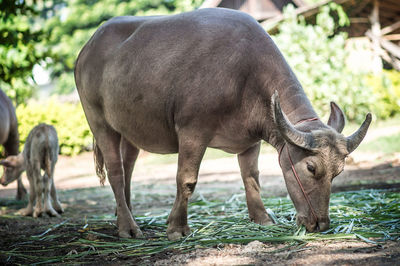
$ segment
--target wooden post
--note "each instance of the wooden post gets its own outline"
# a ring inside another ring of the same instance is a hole
[[[383,66],[381,57],[380,57],[382,53],[380,44],[381,32],[379,17],[379,0],[374,0],[373,3],[373,7],[371,15],[370,14],[372,44],[373,52],[373,60],[372,64],[373,64],[372,68],[374,73],[377,74],[382,72],[382,70]]]

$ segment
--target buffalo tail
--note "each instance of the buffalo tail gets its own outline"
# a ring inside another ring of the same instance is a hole
[[[105,181],[106,178],[106,174],[104,164],[104,160],[103,155],[100,149],[96,143],[95,139],[93,137],[93,144],[94,160],[96,171],[97,176],[100,178],[100,182],[103,186]]]

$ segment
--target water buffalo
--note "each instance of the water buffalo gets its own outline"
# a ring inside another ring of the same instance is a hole
[[[59,148],[57,133],[53,126],[45,124],[39,124],[30,131],[25,143],[23,152],[17,155],[9,156],[5,159],[0,161],[0,165],[4,165],[5,169],[4,178],[8,183],[20,177],[22,171],[26,171],[30,186],[30,193],[28,206],[20,211],[20,214],[27,216],[32,214],[35,218],[46,212],[51,216],[58,216],[63,210],[57,196],[53,178],[54,174],[55,165],[57,161]],[[40,173],[43,169],[43,175]],[[35,203],[35,209],[33,207]],[[52,198],[53,204],[51,202]]]
[[[370,113],[363,124],[353,135],[346,137],[340,133],[344,126],[344,116],[337,104],[331,103],[331,114],[327,125],[318,119],[298,80],[269,36],[252,17],[240,12],[224,9],[203,9],[171,16],[149,17],[117,17],[103,24],[95,33],[81,51],[76,63],[75,74],[76,84],[87,119],[95,139],[95,156],[97,172],[103,182],[105,177],[104,165],[116,199],[118,232],[121,237],[141,237],[142,233],[131,214],[130,183],[132,170],[140,149],[159,154],[178,153],[177,188],[176,199],[168,219],[168,239],[177,239],[190,233],[187,221],[187,210],[188,200],[196,186],[199,167],[206,148],[211,146],[237,155],[245,188],[249,217],[254,223],[265,224],[271,223],[260,197],[258,162],[261,140],[268,142],[280,152],[280,163],[289,193],[297,211],[298,224],[304,224],[309,231],[326,230],[329,226],[329,203],[331,182],[343,169],[346,156],[358,146],[364,137],[371,121]]]
[[[0,92],[0,145],[3,145],[5,152],[5,156],[13,155],[17,155],[19,150],[19,140],[18,123],[14,107],[11,101],[1,89]],[[22,182],[20,176],[17,180],[17,193],[16,197],[19,201],[24,198],[26,194],[26,190]],[[4,175],[0,178],[0,182],[3,186],[7,186],[10,183],[5,180]]]

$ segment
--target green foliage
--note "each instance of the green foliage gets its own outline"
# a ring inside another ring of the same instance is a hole
[[[58,2],[58,6],[65,6],[65,8],[54,9],[55,15],[46,21],[45,29],[49,36],[46,44],[52,48],[51,61],[49,65],[52,72],[52,76],[58,78],[56,93],[70,93],[75,87],[73,76],[73,72],[74,64],[79,52],[95,31],[101,24],[112,17],[126,15],[163,15],[191,10],[200,5],[202,0],[142,0],[132,1],[110,0],[75,0],[71,1],[64,1],[63,5]]]
[[[35,24],[33,20],[38,14],[36,7],[36,1],[13,1],[8,0],[0,2],[0,86],[14,102],[14,104],[19,104],[24,102],[31,97],[34,92],[33,80],[29,79],[32,75],[32,67],[46,56],[46,51],[42,43],[44,36],[39,24]]]
[[[25,142],[26,138],[33,127],[40,123],[45,123],[53,125],[56,129],[58,134],[60,149],[60,153],[66,155],[75,155],[86,149],[92,143],[92,136],[85,118],[81,105],[64,103],[60,103],[54,100],[51,100],[44,104],[35,102],[31,102],[26,105],[19,105],[16,111],[19,124],[19,128],[21,147]]]
[[[380,152],[386,154],[391,154],[400,151],[400,133],[388,136],[384,136],[367,143],[364,143],[364,144],[360,146],[360,151],[375,152],[379,151]]]
[[[310,5],[316,4],[323,1],[325,0],[304,0],[304,2],[305,2],[309,5]]]
[[[377,75],[373,76],[374,75],[367,76],[367,83],[373,90],[376,100],[374,107],[374,113],[379,117],[385,119],[393,116],[400,113],[400,73],[394,70],[390,71],[384,70],[381,76]]]
[[[345,50],[345,45],[346,37],[345,33],[336,33],[337,29],[341,26],[347,25],[349,21],[341,7],[333,3],[321,8],[321,12],[317,16],[316,25],[307,25],[303,17],[296,17],[293,7],[288,7],[285,13],[286,18],[285,22],[280,25],[278,34],[273,38],[289,63],[293,68],[302,85],[318,113],[327,117],[330,111],[329,102],[334,101],[342,108],[346,116],[350,120],[362,121],[365,117],[365,114],[370,111],[370,107],[373,103],[372,90],[366,85],[362,74],[347,68],[346,63],[347,54]]]

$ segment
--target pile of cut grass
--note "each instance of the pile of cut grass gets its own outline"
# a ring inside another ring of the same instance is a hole
[[[98,217],[94,216],[77,221],[66,219],[59,223],[48,228],[41,233],[27,238],[16,238],[13,245],[0,247],[0,258],[3,263],[41,264],[58,263],[76,264],[122,260],[142,260],[157,254],[165,254],[169,252],[187,252],[198,248],[215,247],[224,244],[245,244],[257,240],[263,242],[282,242],[287,243],[287,248],[300,247],[310,241],[350,239],[367,242],[378,245],[388,240],[400,241],[400,193],[387,190],[366,190],[362,191],[346,192],[332,194],[330,211],[332,224],[328,231],[320,233],[306,233],[304,228],[297,228],[295,224],[295,211],[290,200],[283,198],[274,198],[264,199],[269,215],[277,224],[269,226],[262,226],[249,222],[245,198],[244,194],[235,194],[228,201],[208,200],[200,195],[189,204],[189,222],[193,232],[179,241],[169,241],[166,237],[166,221],[168,213],[155,216],[150,213],[136,218],[139,225],[146,235],[146,239],[121,239],[116,236],[115,218],[110,215]]]

